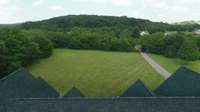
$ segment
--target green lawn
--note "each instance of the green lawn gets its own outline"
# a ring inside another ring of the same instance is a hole
[[[169,58],[162,56],[153,54],[149,54],[151,58],[152,58],[158,63],[166,69],[172,73],[174,73],[179,67],[184,66],[197,72],[200,72],[200,61],[185,61],[180,59],[174,58]]]
[[[154,71],[148,63],[141,57],[139,53],[132,53],[110,52],[101,51],[83,50],[76,50],[60,49],[56,49],[53,54],[50,58],[41,60],[32,65],[29,69],[36,77],[39,76],[43,77],[46,80],[61,93],[61,95],[65,94],[70,88],[74,86],[81,90],[86,96],[118,96],[124,92],[129,86],[133,84],[136,80],[140,79],[144,81],[147,86],[152,90],[156,88],[164,79],[164,78]]]

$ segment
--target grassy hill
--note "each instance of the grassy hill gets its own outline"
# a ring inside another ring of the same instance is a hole
[[[137,80],[139,79],[143,80],[146,85],[152,90],[156,88],[164,79],[164,78],[154,71],[148,63],[141,57],[139,53],[132,53],[110,52],[101,51],[79,50],[55,49],[53,55],[53,56],[47,59],[43,59],[32,65],[29,69],[36,76],[40,76],[45,79],[62,94],[65,94],[71,87],[75,86],[81,90],[85,95],[90,96],[119,96],[130,86]]]
[[[200,73],[200,63],[199,59],[198,61],[187,61],[175,58],[168,58],[160,55],[150,54],[150,58],[151,56],[155,61],[161,65],[166,69],[172,73],[176,71],[180,66],[184,66],[195,71]]]

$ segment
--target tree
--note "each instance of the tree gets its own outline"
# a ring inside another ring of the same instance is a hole
[[[165,54],[163,54],[167,57],[175,57],[177,54],[177,49],[172,45],[168,46],[167,46],[165,50]]]
[[[27,45],[26,54],[23,65],[27,66],[28,65],[32,64],[35,60],[39,59],[41,57],[39,57],[41,53],[39,46],[40,45],[34,42],[31,42]]]
[[[5,51],[6,53],[6,47],[3,41],[0,40],[0,78],[4,76],[6,74],[6,70],[7,66],[6,68],[6,62],[5,57],[6,59]]]
[[[178,53],[178,55],[181,59],[190,60],[191,61],[198,60],[200,56],[200,53],[197,45],[196,42],[195,42],[192,40],[186,39],[183,43]]]
[[[163,54],[165,50],[164,34],[162,33],[156,33],[149,35],[145,35],[140,38],[140,43],[142,46],[142,50],[146,51],[147,52],[159,54]]]
[[[1,37],[0,40],[0,63],[1,61],[0,67],[2,69],[4,69],[0,71],[0,76],[4,76],[13,71],[19,68],[24,60],[26,47],[25,48],[26,43],[27,45],[28,39],[23,36],[20,32],[19,30],[15,29],[2,29],[0,32]]]
[[[138,27],[134,27],[136,28],[133,28],[132,33],[132,37],[137,38],[141,37],[140,36],[140,29]]]
[[[168,57],[177,57],[177,54],[180,48],[183,43],[184,39],[188,37],[184,34],[182,33],[176,33],[174,34],[173,34],[165,36],[164,40],[165,46],[165,50],[164,55]]]
[[[52,55],[53,49],[53,45],[51,41],[47,38],[40,36],[36,37],[34,37],[33,40],[33,42],[37,43],[39,46],[39,48],[41,52],[40,53],[40,57],[42,58],[46,58]]]

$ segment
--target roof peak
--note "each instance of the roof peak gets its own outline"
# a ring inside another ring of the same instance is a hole
[[[143,82],[144,81],[138,80],[136,81],[135,82],[135,83],[130,86],[121,96],[122,97],[149,97],[154,95],[150,92],[150,91],[145,85]]]
[[[75,87],[73,87],[62,97],[84,97],[84,96],[80,90]]]

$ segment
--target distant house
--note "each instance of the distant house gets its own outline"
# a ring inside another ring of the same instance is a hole
[[[200,28],[198,31],[197,29],[194,33],[198,35],[200,35]]]
[[[149,35],[149,32],[147,31],[141,31],[140,34],[141,36],[148,35]]]

